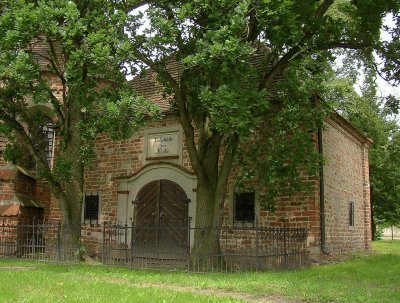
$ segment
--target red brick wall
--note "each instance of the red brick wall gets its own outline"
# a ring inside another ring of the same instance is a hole
[[[4,160],[3,155],[3,151],[5,147],[7,142],[5,138],[0,137],[0,201],[9,201],[12,197],[14,193],[14,183],[13,181],[16,175],[15,171],[11,169],[10,165]]]
[[[351,130],[346,130],[334,121],[330,120],[324,133],[324,154],[327,159],[325,167],[325,183],[327,215],[327,239],[332,255],[368,248],[370,239],[368,226],[369,222],[369,212],[368,167],[367,148],[355,137],[351,134]],[[114,141],[104,135],[99,136],[95,143],[95,154],[91,163],[85,171],[85,180],[84,191],[91,193],[101,192],[101,215],[98,222],[110,221],[117,222],[117,207],[119,180],[134,175],[143,167],[144,133],[142,129],[136,136],[127,140]],[[305,177],[304,180],[311,183],[312,190],[307,193],[303,193],[290,197],[281,197],[277,202],[277,209],[275,213],[270,213],[261,207],[259,208],[258,221],[259,226],[283,226],[285,221],[286,226],[297,227],[305,227],[309,229],[308,243],[315,259],[320,257],[320,225],[319,202],[319,181]],[[101,227],[97,226],[88,227],[84,229],[82,236],[92,255],[101,252]],[[229,182],[225,201],[224,218],[224,225],[232,224],[231,210],[232,206],[232,186],[234,182],[234,174],[232,173]],[[349,197],[353,198],[357,204],[356,214],[357,218],[355,230],[348,230],[348,208]],[[52,203],[45,211],[45,220],[61,220],[60,212],[53,196]],[[155,128],[179,124],[174,117],[168,117],[164,120],[148,124],[146,128]],[[191,168],[185,143],[183,149],[183,168]],[[243,245],[251,245],[244,240]]]
[[[302,192],[292,196],[287,196],[279,197],[275,202],[276,209],[275,212],[270,212],[263,207],[260,202],[260,198],[256,196],[256,225],[262,227],[299,227],[308,229],[308,245],[312,250],[312,254],[319,254],[320,237],[319,202],[319,182],[312,178],[304,177],[304,182],[310,183],[310,192]],[[224,203],[224,226],[233,226],[233,201],[235,178],[234,174],[231,173],[227,187],[227,191]],[[225,236],[224,241],[228,239],[237,246],[237,237],[239,240],[239,246],[241,242],[244,247],[249,246],[254,246],[255,236],[249,237],[242,237],[241,231],[237,231]],[[250,238],[253,243],[248,243]]]
[[[3,151],[6,144],[6,140],[0,136],[0,201],[9,201],[12,197],[14,193],[14,185],[13,181],[15,174],[9,170],[8,163],[4,160],[3,155]],[[17,217],[10,217],[0,216],[0,225],[5,224],[13,224],[16,218]],[[0,239],[1,241],[1,234]]]
[[[35,196],[36,186],[36,181],[33,177],[27,176],[19,172],[18,171],[17,177],[15,180],[15,191],[18,193],[26,195]]]
[[[12,198],[14,194],[14,185],[13,180],[5,180],[0,177],[0,201],[10,201]]]
[[[48,218],[49,218],[51,212],[50,210],[52,205],[51,204],[51,194],[49,189],[45,181],[40,181],[37,180],[35,184],[35,195],[36,199],[40,202],[42,207],[43,207],[43,219]]]
[[[325,192],[326,224],[326,231],[328,248],[332,255],[336,255],[356,251],[364,250],[369,248],[371,239],[370,234],[370,210],[369,187],[368,162],[368,147],[367,143],[361,143],[355,136],[344,130],[342,126],[336,121],[329,119],[326,124],[326,129],[323,134],[324,155],[327,159],[324,168]],[[355,227],[349,227],[349,202],[355,202]]]
[[[50,205],[49,192],[43,182],[37,182],[35,178],[28,176],[20,171],[14,166],[4,160],[3,155],[3,151],[7,141],[3,138],[0,138],[0,203],[9,204],[17,204],[19,202],[15,195],[17,194],[21,194],[41,201],[46,210]],[[2,222],[6,221],[10,223],[32,223],[32,220],[39,221],[43,221],[43,210],[38,208],[22,207],[19,216],[10,218],[2,217]]]
[[[323,134],[323,148],[326,161],[324,168],[325,200],[326,214],[326,233],[328,248],[331,256],[369,249],[371,241],[370,224],[370,209],[368,163],[368,142],[354,129],[336,117],[326,121],[326,129]],[[304,182],[311,182],[311,191],[303,193],[290,197],[280,197],[276,202],[276,212],[270,213],[260,205],[258,221],[259,226],[276,226],[305,227],[309,229],[308,243],[313,261],[317,261],[324,257],[320,249],[321,241],[320,202],[319,181],[312,178],[304,177]],[[225,201],[224,218],[224,224],[231,226],[233,222],[232,214],[233,186],[235,178],[231,173]],[[349,227],[349,201],[354,201],[356,206],[355,213],[356,221],[355,228]],[[231,234],[228,238],[233,239],[239,235]],[[247,245],[248,240],[244,239],[243,245]]]
[[[101,204],[102,212],[100,222],[108,221],[117,222],[117,202],[118,196],[117,192],[119,185],[118,178],[128,177],[139,171],[143,166],[143,161],[144,141],[143,130],[141,130],[132,139],[115,141],[104,135],[99,136],[95,143],[95,155],[89,166],[85,171],[85,180],[84,191],[91,193],[101,192]],[[160,127],[178,125],[176,118],[166,118],[165,120],[151,123],[147,125],[147,128],[156,128]],[[190,162],[188,158],[185,144],[182,153],[183,151],[183,166],[190,169]]]

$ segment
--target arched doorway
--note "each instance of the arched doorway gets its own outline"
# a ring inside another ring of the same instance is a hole
[[[134,216],[134,245],[139,248],[151,249],[156,246],[160,249],[171,251],[171,249],[182,249],[187,247],[188,235],[188,203],[189,201],[185,192],[179,185],[172,181],[164,179],[160,179],[151,182],[142,187],[138,193],[135,203]]]

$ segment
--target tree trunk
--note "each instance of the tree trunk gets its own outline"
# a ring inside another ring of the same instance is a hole
[[[215,207],[216,202],[215,199],[215,189],[208,185],[198,184],[196,195],[197,195],[196,224],[196,229],[195,240],[195,248],[198,248],[199,251],[213,253],[218,252],[218,248],[211,244],[216,244],[218,239],[212,238],[207,237],[208,232],[215,228],[219,227],[216,216]]]
[[[83,175],[84,169],[84,164],[81,162],[79,152],[83,143],[79,129],[77,126],[82,120],[82,114],[79,108],[80,100],[71,98],[70,103],[68,121],[69,125],[66,134],[62,139],[65,145],[65,149],[61,152],[60,156],[66,159],[67,162],[71,163],[70,180],[62,183],[63,194],[61,199],[59,199],[59,204],[61,211],[63,225],[70,228],[69,232],[71,244],[73,243],[78,244],[80,239],[83,193],[83,187],[84,179]]]
[[[72,182],[67,183],[63,184],[63,192],[53,191],[58,202],[61,214],[61,221],[63,228],[63,242],[65,239],[65,242],[74,245],[78,245],[81,233],[81,229],[80,228],[81,224],[82,202],[82,178],[73,174],[72,177]]]
[[[192,260],[191,260],[193,268],[201,271],[204,270],[209,271],[214,269],[223,268],[225,263],[221,253],[220,240],[221,223],[222,201],[223,197],[219,197],[217,187],[199,182],[196,193],[197,199],[196,219],[194,239],[194,245],[192,251]]]

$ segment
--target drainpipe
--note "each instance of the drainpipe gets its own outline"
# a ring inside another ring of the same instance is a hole
[[[320,203],[320,215],[321,237],[321,250],[323,254],[328,255],[330,254],[328,247],[326,243],[326,224],[325,218],[326,216],[325,211],[325,207],[324,184],[324,178],[323,161],[320,161],[319,168],[319,175]],[[322,128],[318,126],[318,151],[321,156],[323,156],[323,151],[322,132]]]

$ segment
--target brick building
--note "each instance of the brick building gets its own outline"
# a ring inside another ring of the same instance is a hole
[[[85,171],[84,198],[82,210],[82,223],[87,224],[81,233],[91,255],[101,255],[102,230],[101,222],[115,222],[121,224],[149,224],[150,221],[168,225],[162,216],[169,217],[170,222],[191,218],[189,225],[194,226],[196,206],[196,177],[192,169],[185,143],[183,131],[175,116],[169,112],[169,102],[159,91],[153,77],[136,78],[132,83],[138,92],[154,102],[158,103],[165,112],[164,118],[158,121],[150,122],[133,137],[126,140],[114,141],[105,135],[99,136],[95,142],[95,153],[91,163]],[[235,194],[234,188],[235,177],[233,172],[229,180],[224,202],[224,225],[231,226],[238,224],[245,226],[280,226],[305,227],[309,232],[307,240],[312,259],[319,260],[326,254],[337,255],[369,249],[371,240],[371,218],[368,161],[368,147],[372,142],[344,119],[337,114],[333,114],[325,120],[325,129],[318,134],[318,147],[326,159],[321,180],[310,180],[313,189],[309,192],[287,197],[280,197],[277,202],[276,212],[271,213],[261,207],[259,201],[259,193],[253,192]],[[61,215],[56,202],[42,182],[36,179],[34,174],[21,167],[14,166],[4,161],[3,153],[6,143],[5,139],[0,139],[0,220],[17,223],[36,220],[55,221],[59,220]],[[230,237],[235,238],[246,247],[248,239],[240,239],[241,235],[233,233]],[[48,137],[52,144],[57,141],[56,134],[48,131]],[[54,145],[48,152],[52,155]]]

